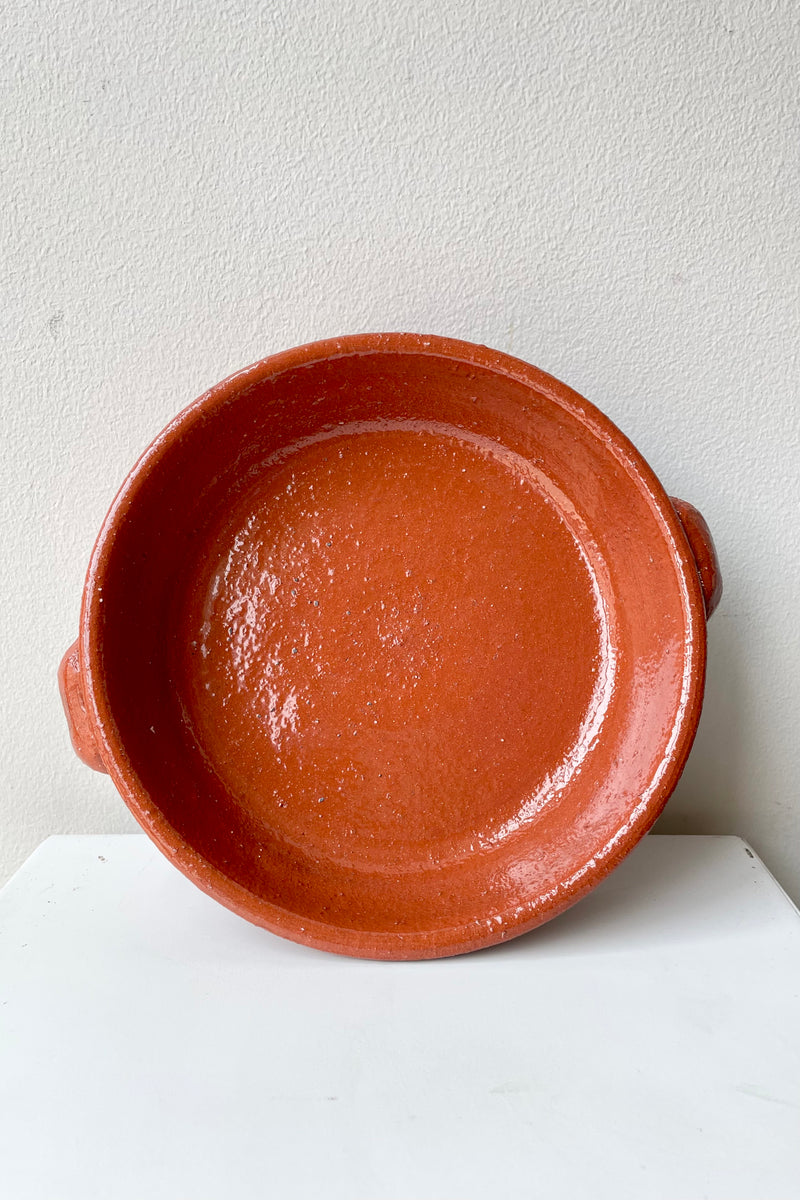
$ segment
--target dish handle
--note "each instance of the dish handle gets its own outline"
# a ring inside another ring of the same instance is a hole
[[[100,772],[108,773],[102,760],[86,706],[84,686],[80,668],[79,645],[77,640],[68,650],[61,661],[58,672],[59,688],[73,747],[77,755],[85,764]]]
[[[698,510],[691,504],[678,498],[670,497],[673,506],[678,516],[696,563],[704,598],[707,619],[711,616],[721,599],[723,587],[718,558],[712,537],[706,521]]]

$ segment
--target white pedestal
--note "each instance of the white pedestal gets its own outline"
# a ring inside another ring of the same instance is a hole
[[[56,837],[44,843],[0,894],[0,1195],[11,1200],[528,1200],[794,1200],[800,1192],[800,917],[759,860],[738,838],[650,836],[595,894],[546,927],[498,948],[456,959],[406,964],[351,961],[292,945],[250,926],[198,892],[141,836]]]

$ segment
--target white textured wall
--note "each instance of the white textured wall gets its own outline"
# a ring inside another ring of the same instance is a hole
[[[48,833],[134,828],[110,782],[80,765],[70,749],[55,685],[57,660],[76,634],[82,578],[95,533],[121,479],[147,442],[179,408],[225,374],[272,351],[323,336],[374,329],[427,330],[487,343],[539,364],[590,397],[634,439],[670,490],[698,504],[713,527],[724,568],[725,598],[712,623],[707,707],[690,765],[660,827],[665,831],[736,832],[748,836],[787,888],[800,895],[800,716],[798,362],[798,81],[800,29],[796,0],[652,0],[648,3],[503,0],[279,0],[271,4],[132,0],[26,0],[3,8],[2,231],[1,367],[3,632],[0,875],[7,874]]]

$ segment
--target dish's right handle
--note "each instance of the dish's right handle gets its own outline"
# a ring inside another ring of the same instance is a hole
[[[678,516],[695,559],[703,593],[707,618],[711,616],[721,599],[723,587],[718,558],[712,537],[706,521],[698,510],[686,501],[670,497],[673,506]]]

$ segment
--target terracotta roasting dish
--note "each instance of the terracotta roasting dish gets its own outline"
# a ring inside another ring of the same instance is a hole
[[[344,337],[279,353],[223,381],[183,411],[150,446],[123,484],[99,533],[85,583],[78,640],[62,661],[60,682],[75,750],[90,765],[109,774],[135,817],[160,849],[198,886],[239,914],[285,937],[338,953],[385,959],[431,958],[473,950],[521,934],[561,912],[598,883],[630,851],[660,813],[684,766],[701,713],[707,621],[722,587],[708,528],[692,506],[670,499],[642,457],[606,417],[572,390],[530,365],[480,346],[437,337],[388,334]]]

